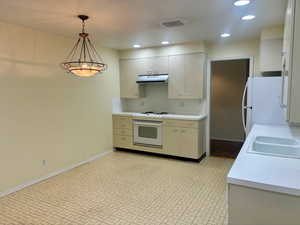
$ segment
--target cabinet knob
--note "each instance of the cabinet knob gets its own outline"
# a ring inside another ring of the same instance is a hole
[[[185,133],[186,131],[185,130],[181,130],[181,133]]]

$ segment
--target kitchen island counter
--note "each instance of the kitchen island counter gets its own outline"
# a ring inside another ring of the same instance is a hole
[[[269,191],[298,196],[300,196],[300,159],[294,158],[287,158],[275,156],[258,154],[248,152],[249,148],[251,148],[256,137],[259,136],[275,137],[295,139],[300,140],[300,128],[294,127],[284,126],[254,125],[241,150],[228,175],[227,180],[228,184],[232,184]]]

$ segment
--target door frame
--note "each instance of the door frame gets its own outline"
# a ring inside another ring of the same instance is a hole
[[[207,86],[206,92],[207,100],[207,113],[206,134],[206,152],[207,156],[210,156],[210,146],[211,132],[210,134],[211,128],[211,101],[212,81],[212,77],[211,70],[212,64],[213,62],[235,60],[239,60],[248,59],[249,61],[249,78],[253,78],[254,76],[254,57],[252,56],[240,56],[238,57],[230,57],[212,58],[207,60],[207,82],[206,86]],[[251,110],[247,110],[247,124],[250,124],[251,120]],[[252,100],[252,96],[250,94],[249,99],[251,105]]]

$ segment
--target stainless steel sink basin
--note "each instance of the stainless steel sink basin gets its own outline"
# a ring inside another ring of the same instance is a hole
[[[257,136],[254,141],[252,147],[249,151],[251,153],[269,155],[281,157],[296,158],[300,158],[300,142],[297,140],[293,139],[281,138],[273,137],[261,136]]]

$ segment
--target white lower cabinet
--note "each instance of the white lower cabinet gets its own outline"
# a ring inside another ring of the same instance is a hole
[[[113,139],[114,143],[114,147],[124,148],[128,148],[128,149],[132,148],[133,145],[132,144],[133,140],[132,142],[132,136],[116,135],[114,135]]]
[[[113,116],[113,146],[119,148],[132,148],[133,144],[133,137],[132,133],[133,133],[132,123],[132,119],[131,117],[123,116]]]
[[[204,144],[203,146],[204,135],[203,128],[204,130],[203,121],[184,122],[186,121],[175,121],[171,122],[167,121],[163,129],[163,147],[168,155],[178,156],[183,157],[197,159],[201,157],[204,152]],[[187,127],[181,127],[185,125]],[[193,128],[198,127],[200,128]]]
[[[238,185],[228,184],[228,225],[300,225],[300,203],[300,197],[286,194],[279,193],[257,189]]]
[[[137,145],[133,145],[133,130],[132,123],[133,117],[121,116],[113,116],[113,146],[117,148],[123,148],[156,153],[169,155],[188,158],[195,159],[199,159],[203,155],[204,151],[204,120],[199,121],[179,120],[175,119],[169,120],[163,120],[163,130],[162,134],[163,144],[162,148],[156,148]]]
[[[163,134],[163,145],[165,149],[167,149],[168,154],[171,154],[177,156],[181,155],[180,150],[180,149],[178,146],[178,142],[173,140],[179,140],[180,134],[179,128],[173,127],[164,127]]]

